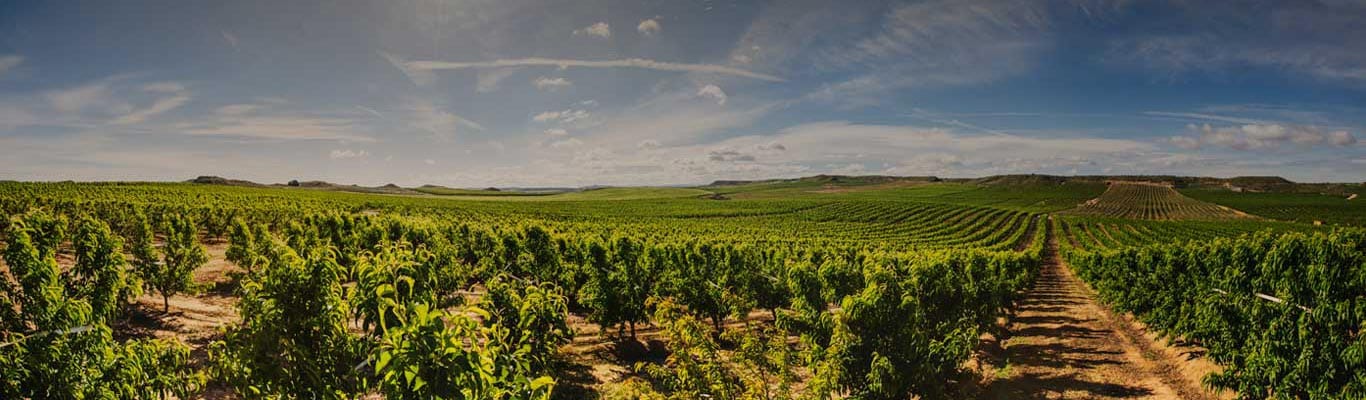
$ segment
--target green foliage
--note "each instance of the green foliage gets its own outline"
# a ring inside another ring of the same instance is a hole
[[[560,346],[569,342],[573,333],[566,320],[568,314],[566,300],[555,285],[548,283],[530,283],[506,276],[500,276],[486,283],[488,291],[481,299],[478,307],[489,312],[488,324],[499,326],[511,335],[509,340],[520,345],[525,351],[523,357],[534,371],[544,371],[551,367]]]
[[[670,353],[664,364],[640,364],[636,367],[651,378],[659,389],[674,399],[691,399],[700,398],[704,395],[714,399],[736,399],[743,390],[740,378],[725,365],[720,353],[721,348],[712,335],[712,330],[678,303],[668,298],[656,301],[654,318],[656,325],[660,326]]]
[[[835,316],[830,343],[814,367],[818,374],[811,387],[814,394],[845,392],[862,399],[901,399],[912,393],[924,398],[944,398],[947,380],[970,355],[980,331],[993,323],[995,318],[1027,281],[1015,279],[1038,266],[1038,252],[1012,253],[968,252],[921,253],[909,255],[876,254],[865,261],[864,276],[865,287],[857,294],[845,298]]]
[[[122,273],[122,260],[118,242],[103,224],[89,220],[82,221],[75,240],[78,264],[69,275],[62,275],[55,258],[56,247],[62,240],[61,220],[40,212],[11,220],[5,233],[7,241],[4,260],[17,284],[0,274],[0,309],[4,317],[0,332],[0,398],[164,398],[171,395],[184,399],[199,390],[204,377],[187,369],[188,349],[178,342],[156,340],[116,342],[107,323],[116,316],[126,283]]]
[[[263,255],[258,253],[261,246],[257,245],[258,238],[254,229],[241,219],[235,219],[231,224],[229,235],[229,247],[226,252],[226,259],[243,268],[249,273],[255,270],[258,265],[263,261]],[[259,240],[268,240],[264,238]]]
[[[1316,193],[1278,193],[1238,192],[1222,189],[1185,189],[1180,193],[1199,200],[1218,204],[1266,218],[1303,223],[1318,221],[1328,224],[1359,227],[1366,227],[1366,198],[1347,199],[1347,195],[1328,195]],[[1366,194],[1362,186],[1358,185],[1347,189],[1359,194]]]
[[[495,317],[480,308],[468,308],[452,313],[432,309],[425,303],[394,303],[388,311],[396,316],[392,324],[383,325],[374,366],[378,389],[389,399],[548,399],[556,381],[534,365],[531,346],[517,338],[518,332],[507,330],[502,324],[481,324],[476,317],[486,319]]]
[[[130,303],[142,294],[140,282],[126,273],[127,263],[122,250],[122,241],[112,234],[108,226],[100,221],[87,217],[81,221],[72,241],[75,255],[75,265],[69,273],[68,296],[88,298],[92,309],[92,318],[106,322],[111,322],[123,305]]]
[[[1161,332],[1194,340],[1207,347],[1209,357],[1225,369],[1206,378],[1206,383],[1215,387],[1236,390],[1240,398],[1324,399],[1366,398],[1366,339],[1362,334],[1366,324],[1366,231],[1342,230],[1329,233],[1276,235],[1266,232],[1231,240],[1193,241],[1184,245],[1153,246],[1089,252],[1068,252],[1069,263],[1117,310],[1131,312]],[[1271,302],[1258,294],[1281,300]]]
[[[138,259],[136,270],[139,276],[149,290],[156,291],[163,299],[164,312],[169,312],[169,297],[179,293],[194,293],[198,288],[193,279],[193,271],[208,262],[208,254],[198,238],[198,230],[193,220],[186,216],[170,215],[162,229],[165,234],[165,243],[158,251],[152,243],[154,239],[153,233],[145,223],[136,230],[133,254]],[[160,254],[159,261],[156,253]]]
[[[238,309],[243,320],[226,330],[223,340],[212,344],[210,353],[215,365],[215,378],[233,387],[239,394],[250,397],[283,396],[293,398],[348,398],[363,388],[363,380],[353,369],[365,359],[365,344],[360,338],[350,333],[347,328],[349,306],[342,283],[343,270],[328,251],[316,249],[300,256],[286,249],[272,254],[260,274],[250,276],[243,282]]]

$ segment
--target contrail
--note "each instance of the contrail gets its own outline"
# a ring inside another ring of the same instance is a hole
[[[504,59],[490,61],[472,62],[428,61],[401,61],[390,55],[383,55],[411,76],[416,72],[423,72],[439,70],[516,67],[523,66],[552,66],[560,68],[578,67],[589,68],[636,68],[666,71],[716,73],[776,82],[786,81],[779,77],[721,65],[664,62],[638,58],[611,60],[585,60],[538,58]]]

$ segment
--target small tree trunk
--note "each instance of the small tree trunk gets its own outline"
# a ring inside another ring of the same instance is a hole
[[[629,321],[631,336],[633,340],[637,339],[636,325],[634,320],[630,321]]]
[[[168,315],[169,311],[169,296],[167,295],[163,292],[163,313]]]

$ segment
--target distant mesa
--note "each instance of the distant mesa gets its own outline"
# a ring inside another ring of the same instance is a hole
[[[186,182],[197,184],[225,185],[232,186],[265,186],[251,181],[231,179],[215,176],[200,176]]]

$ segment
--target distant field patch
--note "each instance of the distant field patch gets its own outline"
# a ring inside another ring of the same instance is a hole
[[[1063,214],[1148,220],[1219,220],[1256,218],[1243,212],[1216,204],[1201,201],[1185,196],[1168,186],[1149,183],[1127,182],[1112,182],[1106,191],[1096,198],[1087,201]]]
[[[1366,199],[1359,197],[1349,200],[1350,195],[1328,195],[1313,193],[1270,193],[1238,192],[1221,189],[1187,189],[1180,192],[1185,195],[1200,200],[1230,207],[1263,217],[1279,220],[1306,223],[1321,222],[1325,224],[1357,226],[1366,226]]]

